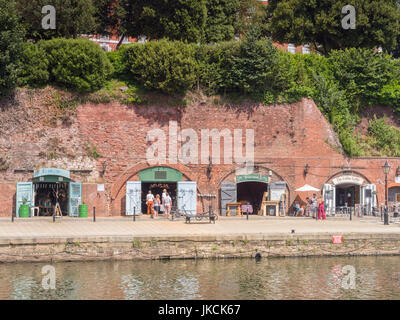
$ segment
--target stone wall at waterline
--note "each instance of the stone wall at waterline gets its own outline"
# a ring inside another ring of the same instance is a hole
[[[53,239],[0,240],[0,262],[32,262],[65,261],[125,260],[180,259],[255,258],[330,256],[337,256],[400,255],[400,235],[387,234],[362,235],[344,235],[343,244],[332,244],[332,236],[328,235],[269,236],[261,235],[215,237],[211,236],[196,236],[181,238],[158,237],[156,238],[112,237]]]

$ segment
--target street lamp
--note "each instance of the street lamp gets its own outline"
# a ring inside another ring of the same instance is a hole
[[[385,175],[385,203],[384,220],[384,225],[389,225],[388,208],[388,199],[387,186],[388,182],[387,178],[390,168],[390,166],[387,161],[386,161],[385,165],[382,167]]]

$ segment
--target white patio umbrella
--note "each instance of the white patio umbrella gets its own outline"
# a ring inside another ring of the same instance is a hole
[[[306,192],[313,191],[317,192],[321,190],[320,189],[313,187],[307,184],[304,185],[304,186],[295,190],[297,192]]]

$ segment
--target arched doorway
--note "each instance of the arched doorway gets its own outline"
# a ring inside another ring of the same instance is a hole
[[[63,216],[79,216],[79,205],[82,204],[82,184],[77,182],[73,182],[70,177],[70,172],[66,170],[54,168],[44,168],[34,172],[33,178],[28,182],[23,182],[17,183],[16,202],[16,212],[19,217],[19,209],[22,204],[26,204],[37,209],[36,214],[40,216],[48,216],[53,215],[55,206],[58,202]]]
[[[134,181],[128,181],[126,184],[126,215],[139,215],[147,212],[146,197],[149,190],[156,196],[158,194],[162,198],[163,189],[166,189],[172,199],[172,205],[180,212],[188,214],[196,214],[197,210],[197,183],[194,181],[189,181],[185,179],[180,171],[169,167],[154,167],[141,170],[137,173],[138,180]]]
[[[376,185],[369,182],[365,176],[353,171],[344,171],[337,173],[329,179],[327,183],[323,185],[323,195],[327,208],[328,213],[348,212],[350,210],[360,212],[364,212],[364,214],[371,214],[373,209],[376,205]]]
[[[254,214],[281,215],[286,215],[289,201],[289,189],[287,184],[283,178],[270,169],[259,166],[250,169],[246,168],[236,169],[224,177],[220,184],[219,195],[220,214],[224,216],[236,211],[229,209],[238,206],[248,204],[252,206],[250,211]]]
[[[252,205],[252,213],[254,214],[258,213],[261,209],[264,193],[267,197],[268,189],[268,182],[262,181],[246,181],[242,182],[237,182],[237,202],[240,202]]]

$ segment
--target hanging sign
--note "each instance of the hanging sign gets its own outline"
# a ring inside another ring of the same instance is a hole
[[[98,192],[102,192],[105,191],[105,187],[104,184],[98,184],[97,186],[97,190]]]
[[[50,176],[48,175],[55,176],[64,177],[68,179],[70,179],[70,171],[65,170],[61,169],[53,168],[44,168],[37,171],[35,169],[34,174],[34,178],[40,177],[43,176]]]
[[[348,175],[345,175],[332,179],[332,181],[334,185],[347,184],[351,184],[362,185],[364,181],[364,179],[359,177]]]
[[[236,183],[246,182],[250,182],[254,181],[257,182],[261,182],[268,183],[269,177],[267,176],[262,175],[258,174],[249,174],[245,175],[240,175],[236,176]]]

